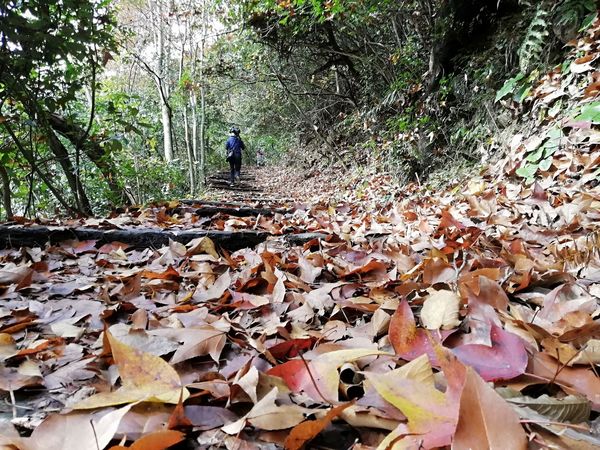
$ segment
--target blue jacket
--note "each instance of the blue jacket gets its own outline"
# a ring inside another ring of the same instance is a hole
[[[245,144],[239,136],[230,136],[226,142],[225,147],[228,155],[231,151],[236,158],[241,158],[242,152],[245,148]]]

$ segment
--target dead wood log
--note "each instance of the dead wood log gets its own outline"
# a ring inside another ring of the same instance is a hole
[[[212,230],[164,230],[148,228],[138,228],[105,230],[86,227],[28,226],[5,224],[0,226],[0,249],[28,247],[44,247],[46,243],[55,244],[70,240],[97,240],[97,247],[109,242],[120,242],[128,244],[133,248],[159,248],[168,244],[170,240],[185,244],[194,239],[206,236],[210,238],[216,245],[233,252],[242,248],[251,248],[263,242],[269,238],[283,238],[291,245],[300,245],[314,239],[325,238],[329,235],[322,233],[304,233],[281,236],[275,236],[267,232],[243,230],[233,232]]]
[[[0,225],[0,248],[42,247],[48,242],[55,244],[63,241],[76,239],[81,241],[86,240],[97,240],[99,245],[116,241],[125,243],[137,248],[159,248],[168,244],[170,240],[176,241],[185,244],[196,238],[207,236],[217,245],[231,251],[254,246],[264,241],[271,235],[267,232],[249,231],[244,230],[235,232],[204,230],[165,230],[146,228],[139,228],[108,230],[104,230],[85,227],[71,228],[67,227],[21,226]]]

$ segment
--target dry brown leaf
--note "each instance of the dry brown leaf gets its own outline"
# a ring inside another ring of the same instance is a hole
[[[307,443],[315,437],[330,424],[333,419],[337,417],[347,408],[353,405],[355,402],[349,402],[344,404],[334,407],[326,413],[326,416],[320,419],[303,422],[293,428],[285,441],[285,450],[300,450]]]
[[[517,413],[489,386],[483,380],[472,368],[468,368],[466,380],[460,401],[460,410],[458,423],[452,446],[453,449],[511,449],[518,450],[527,448],[527,437],[520,423]]]
[[[133,450],[164,450],[180,442],[184,439],[185,435],[179,431],[169,430],[161,430],[146,435],[139,438],[129,447],[125,447],[120,445],[113,446],[108,450],[124,450],[128,449]]]

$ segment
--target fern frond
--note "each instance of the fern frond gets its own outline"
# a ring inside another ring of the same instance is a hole
[[[549,13],[544,7],[543,1],[538,8],[529,26],[523,42],[518,51],[520,69],[523,73],[527,73],[533,66],[534,63],[540,59],[549,33],[550,26]]]

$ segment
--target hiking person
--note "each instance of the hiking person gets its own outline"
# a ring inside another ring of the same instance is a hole
[[[261,147],[259,147],[256,153],[256,161],[257,167],[261,167],[265,165],[265,152],[263,148]]]
[[[226,159],[230,165],[230,185],[233,186],[236,182],[240,183],[240,175],[242,159],[242,152],[245,148],[245,145],[243,141],[240,137],[240,129],[236,126],[232,126],[230,129],[229,137],[226,142],[225,146],[226,152]]]

